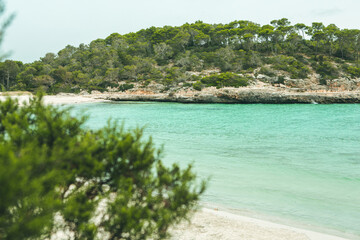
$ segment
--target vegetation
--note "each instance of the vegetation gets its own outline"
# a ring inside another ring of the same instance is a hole
[[[227,73],[215,74],[205,77],[202,78],[201,81],[205,86],[214,86],[218,88],[227,87],[231,86],[236,87],[246,86],[248,85],[248,81],[247,79],[236,74],[229,72],[225,72]]]
[[[282,70],[291,74],[290,77],[296,79],[306,78],[308,77],[309,69],[305,64],[299,61],[295,58],[291,56],[277,56],[270,60],[273,62],[273,68],[278,70]]]
[[[327,26],[316,21],[309,26],[300,23],[292,25],[287,18],[277,20],[273,20],[270,24],[262,25],[249,21],[234,21],[227,24],[207,24],[201,21],[176,27],[166,26],[160,28],[154,27],[123,35],[116,33],[112,34],[105,39],[97,39],[88,44],[82,44],[77,47],[68,45],[56,54],[49,53],[39,60],[28,64],[10,60],[0,63],[0,82],[5,90],[24,90],[33,91],[41,89],[49,93],[66,92],[78,92],[82,90],[94,90],[105,91],[109,88],[119,88],[119,91],[124,91],[125,84],[133,84],[137,86],[145,86],[152,81],[162,84],[168,88],[176,86],[180,83],[200,89],[199,81],[208,75],[206,70],[218,69],[222,73],[229,72],[243,76],[250,73],[256,74],[255,69],[262,69],[262,73],[285,76],[297,79],[309,78],[309,74],[315,73],[320,74],[322,79],[344,76],[351,78],[359,77],[360,59],[360,30],[354,29],[339,29],[334,23]],[[243,86],[236,82],[227,84],[231,86]]]
[[[356,78],[360,78],[360,67],[351,66],[347,65],[345,65],[345,71],[351,75],[352,77]]]
[[[196,204],[205,187],[204,183],[197,185],[190,165],[182,170],[175,164],[171,167],[165,167],[159,158],[159,153],[154,149],[151,139],[144,142],[141,130],[127,131],[113,122],[98,130],[89,130],[84,127],[86,117],[77,119],[70,116],[68,109],[61,109],[51,106],[44,106],[40,96],[20,108],[17,101],[8,99],[0,104],[0,239],[47,239],[60,230],[67,234],[73,239],[93,239],[97,236],[103,239],[161,239],[167,236],[169,227],[186,217]]]

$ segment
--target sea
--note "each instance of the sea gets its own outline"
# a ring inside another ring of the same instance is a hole
[[[71,110],[74,115],[87,114],[89,118],[86,124],[86,128],[97,129],[106,125],[109,118],[125,125],[126,129],[144,128],[144,140],[151,136],[156,147],[163,148],[162,161],[169,166],[175,162],[184,167],[192,163],[199,179],[208,180],[208,188],[200,200],[203,206],[298,227],[360,240],[360,104],[333,104],[329,105],[313,104],[196,104],[137,102],[111,102],[73,105]]]

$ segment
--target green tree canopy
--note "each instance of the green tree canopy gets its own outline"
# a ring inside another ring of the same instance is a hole
[[[198,21],[177,26],[152,27],[123,35],[114,33],[104,39],[97,39],[87,44],[81,44],[77,47],[68,45],[56,54],[48,53],[38,61],[27,64],[18,64],[19,68],[12,72],[0,67],[0,83],[5,90],[26,90],[30,91],[45,90],[49,93],[68,92],[78,93],[82,90],[93,90],[106,91],[110,86],[115,92],[123,80],[128,84],[137,83],[136,87],[142,86],[146,87],[152,80],[159,84],[183,82],[184,86],[191,86],[192,82],[186,82],[185,78],[173,75],[177,79],[169,79],[167,68],[182,66],[182,75],[186,71],[196,71],[198,76],[209,70],[219,69],[223,72],[230,71],[237,74],[255,74],[256,67],[262,67],[266,64],[271,64],[271,59],[279,56],[294,57],[305,65],[309,70],[309,74],[293,75],[294,71],[283,68],[281,74],[290,78],[302,76],[319,76],[318,68],[311,68],[312,62],[318,56],[326,57],[333,65],[346,64],[338,68],[339,75],[348,78],[355,78],[353,69],[357,72],[360,65],[360,37],[358,29],[340,29],[334,24],[325,25],[320,22],[314,22],[308,26],[302,23],[293,24],[286,18],[281,18],[264,25],[244,20],[237,20],[223,24],[210,24]],[[269,65],[268,68],[276,68]]]
[[[205,183],[195,183],[195,176],[190,166],[184,169],[175,164],[166,168],[159,157],[159,153],[154,147],[150,139],[144,140],[141,129],[128,131],[114,122],[109,122],[107,126],[97,130],[88,130],[84,125],[86,117],[78,119],[71,116],[68,109],[59,109],[53,106],[45,106],[39,96],[20,107],[17,101],[9,99],[0,103],[0,239],[46,239],[60,230],[65,230],[76,239],[93,239],[97,236],[103,239],[161,239],[167,236],[167,231],[170,226],[185,218],[191,210],[195,208],[200,195],[205,190]]]

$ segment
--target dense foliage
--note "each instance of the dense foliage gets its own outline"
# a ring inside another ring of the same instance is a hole
[[[161,239],[165,237],[170,226],[186,217],[190,210],[194,208],[199,196],[205,190],[204,182],[197,186],[194,175],[190,166],[182,170],[175,164],[171,167],[165,167],[161,161],[150,140],[144,142],[141,130],[126,131],[115,123],[110,123],[105,127],[98,130],[88,130],[84,127],[85,117],[78,119],[71,117],[67,109],[61,109],[51,106],[44,106],[40,97],[20,107],[17,101],[8,99],[0,104],[0,239],[47,239],[60,231],[72,239],[113,239]]]
[[[293,25],[287,19],[283,18],[262,26],[250,21],[236,21],[226,24],[207,24],[200,21],[191,24],[187,23],[179,27],[165,26],[161,28],[154,27],[123,35],[116,33],[112,34],[105,39],[98,39],[87,45],[83,44],[77,47],[67,46],[56,54],[49,53],[39,60],[26,65],[16,61],[6,61],[0,64],[0,82],[5,90],[28,90],[32,91],[40,88],[50,93],[55,93],[60,91],[71,92],[76,92],[81,89],[92,90],[105,90],[109,87],[117,87],[121,84],[139,83],[146,86],[151,80],[170,87],[186,82],[190,86],[205,76],[204,70],[218,69],[222,72],[232,72],[237,74],[252,73],[256,68],[265,67],[271,71],[275,70],[282,71],[292,78],[307,78],[310,72],[319,73],[323,79],[343,74],[350,77],[359,77],[360,30],[354,29],[339,29],[334,23],[327,26],[315,21],[310,27],[300,23]],[[319,62],[319,56],[324,60]],[[196,72],[200,74],[190,74]]]
[[[239,75],[229,72],[225,72],[227,73],[215,74],[208,76],[202,78],[200,82],[206,86],[214,86],[218,88],[226,87],[231,86],[238,87],[245,86],[248,84],[248,80],[245,78],[239,76]]]

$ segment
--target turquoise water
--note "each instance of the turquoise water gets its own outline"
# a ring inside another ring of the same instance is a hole
[[[194,163],[195,171],[203,178],[211,177],[208,189],[202,199],[204,203],[223,207],[245,214],[254,215],[289,223],[360,239],[360,104],[338,105],[235,105],[209,104],[148,103],[93,103],[74,106],[73,111],[78,112],[86,111],[90,118],[87,124],[90,128],[97,128],[105,125],[108,118],[125,121],[126,127],[146,126],[145,134],[152,136],[157,146],[164,144],[164,163],[178,162],[182,164]]]

